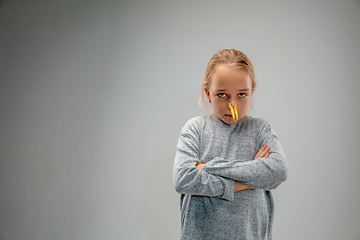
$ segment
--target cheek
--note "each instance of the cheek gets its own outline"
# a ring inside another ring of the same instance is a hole
[[[213,109],[217,111],[221,111],[223,109],[221,105],[217,104],[214,106],[213,105]]]
[[[248,110],[250,105],[250,101],[247,101],[245,102],[238,107],[238,111],[242,113],[246,113]]]
[[[214,111],[219,111],[217,112],[221,111],[225,111],[227,106],[227,105],[219,101],[215,101],[212,103],[212,107]]]

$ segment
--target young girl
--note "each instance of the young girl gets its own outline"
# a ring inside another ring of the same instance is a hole
[[[212,57],[207,67],[203,84],[203,91],[211,104],[214,114],[196,117],[188,121],[182,129],[179,137],[173,170],[173,178],[176,191],[182,195],[180,199],[182,231],[181,240],[215,239],[213,240],[229,239],[258,240],[263,239],[270,240],[274,211],[273,201],[270,190],[277,188],[287,177],[288,165],[278,138],[269,122],[260,118],[253,118],[247,115],[252,96],[256,86],[254,68],[250,59],[242,52],[232,49],[226,49],[219,52]]]

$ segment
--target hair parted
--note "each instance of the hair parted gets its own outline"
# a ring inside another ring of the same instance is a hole
[[[205,73],[204,80],[202,86],[202,90],[199,102],[200,106],[204,98],[204,89],[207,88],[209,89],[212,81],[212,79],[216,70],[219,66],[225,66],[231,68],[229,69],[238,70],[243,69],[247,71],[250,76],[252,83],[252,88],[255,89],[257,85],[255,78],[254,66],[252,62],[248,56],[242,52],[235,49],[224,49],[213,55],[208,64]]]

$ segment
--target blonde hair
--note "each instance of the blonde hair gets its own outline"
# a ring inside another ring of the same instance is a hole
[[[238,70],[243,69],[247,71],[250,76],[252,83],[252,88],[255,89],[257,85],[255,78],[254,66],[252,62],[248,56],[242,52],[234,49],[222,49],[212,57],[209,62],[206,69],[204,78],[202,86],[202,91],[200,96],[199,103],[200,107],[202,107],[202,101],[205,106],[204,98],[204,94],[205,88],[209,89],[216,69],[220,66],[225,66],[231,68],[229,69]]]

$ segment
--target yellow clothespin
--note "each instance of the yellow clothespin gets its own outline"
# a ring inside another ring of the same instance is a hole
[[[228,105],[232,115],[233,121],[235,121],[235,117],[237,121],[238,119],[237,104],[235,103],[234,107],[230,104],[232,103],[228,103]]]

